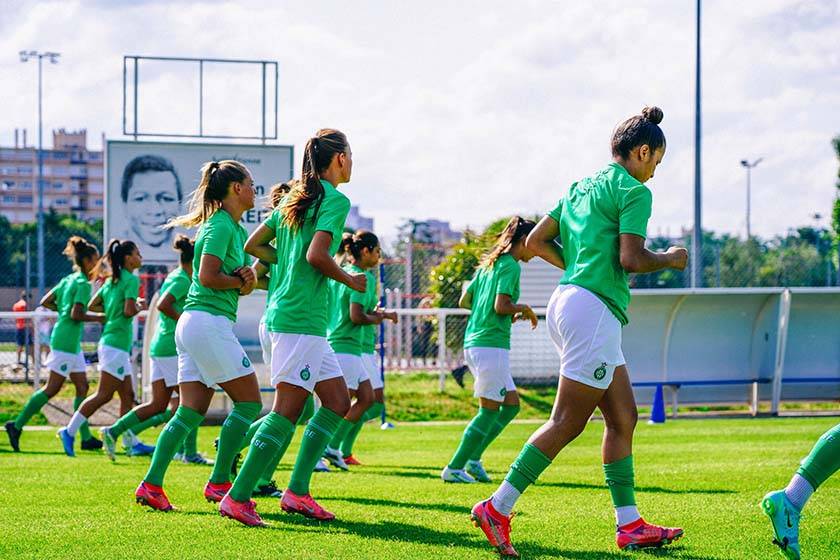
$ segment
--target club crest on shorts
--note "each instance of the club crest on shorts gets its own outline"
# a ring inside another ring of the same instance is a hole
[[[311,376],[310,365],[306,363],[305,368],[301,370],[300,375],[301,379],[305,381],[309,380]]]
[[[117,373],[121,375],[124,373],[124,367],[119,367]]]
[[[61,371],[63,372],[67,370],[68,369],[68,365],[66,364],[62,364],[60,367]]]
[[[601,380],[605,377],[606,373],[606,366],[607,366],[606,362],[602,362],[601,366],[596,369],[593,374],[593,377],[597,380]]]
[[[503,397],[505,396],[507,391],[504,387],[500,389],[499,394],[499,395]]]
[[[251,365],[251,363],[248,357],[247,356],[243,356],[242,362],[242,366],[246,368],[250,367]]]

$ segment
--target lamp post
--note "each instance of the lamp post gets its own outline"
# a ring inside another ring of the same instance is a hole
[[[37,194],[38,201],[37,222],[37,242],[38,286],[39,298],[45,294],[45,273],[44,268],[45,252],[44,235],[43,182],[43,150],[42,127],[42,67],[43,59],[47,58],[53,64],[57,64],[60,53],[50,52],[27,51],[23,50],[19,52],[21,62],[25,63],[31,59],[37,58],[38,64],[38,171]]]
[[[701,0],[696,0],[696,31],[695,70],[695,138],[694,187],[694,226],[692,236],[692,253],[690,262],[691,270],[691,288],[697,288],[702,287],[702,193],[701,160],[702,122],[701,113]]]
[[[745,159],[740,162],[741,165],[746,168],[747,173],[746,192],[746,238],[748,242],[751,238],[751,226],[750,228],[751,220],[751,170],[759,164],[764,158],[759,158],[751,163]]]

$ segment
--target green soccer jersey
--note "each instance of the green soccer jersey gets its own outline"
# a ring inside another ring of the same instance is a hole
[[[568,193],[548,215],[558,222],[563,256],[567,268],[560,284],[571,284],[580,286],[592,292],[602,300],[623,326],[630,322],[626,312],[630,299],[627,273],[620,265],[619,234],[631,234],[646,237],[647,225],[652,209],[652,194],[646,186],[634,178],[619,163],[612,163],[598,173],[573,184]]]
[[[97,293],[102,299],[106,320],[100,341],[104,345],[130,352],[132,345],[132,329],[133,317],[126,317],[124,313],[125,301],[129,299],[137,299],[139,292],[139,278],[133,274],[123,269],[119,281],[115,283],[113,278],[108,278],[100,288]]]
[[[379,303],[377,288],[377,279],[374,273],[370,270],[366,270],[367,281],[366,302],[364,309],[366,313],[373,313]],[[372,354],[376,352],[376,347],[379,325],[362,325],[362,354]]]
[[[368,294],[356,291],[337,281],[330,279],[328,283],[330,313],[327,330],[327,339],[333,350],[338,353],[361,355],[362,351],[362,337],[363,333],[362,326],[354,324],[350,317],[350,306],[354,303],[361,305],[363,310],[367,304]],[[362,269],[354,265],[349,264],[342,267],[350,274],[360,274],[365,273]]]
[[[157,328],[150,350],[150,357],[172,357],[177,355],[175,341],[175,329],[178,322],[162,313],[159,313]],[[190,277],[183,268],[179,266],[168,274],[160,289],[160,299],[170,294],[174,299],[173,307],[178,314],[182,312],[191,283]]]
[[[332,237],[328,254],[335,254],[341,241],[345,220],[350,208],[350,200],[326,181],[321,180],[325,193],[320,202],[307,210],[306,218],[300,228],[293,229],[284,223],[281,210],[275,209],[263,224],[275,232],[278,268],[276,286],[271,290],[266,313],[267,327],[270,332],[311,335],[325,337],[329,318],[327,278],[307,262],[306,253],[317,230],[330,233]]]
[[[512,315],[501,315],[495,312],[496,295],[503,294],[510,296],[512,302],[516,303],[520,295],[520,264],[509,254],[501,254],[491,268],[479,267],[467,289],[472,297],[471,312],[465,333],[464,347],[486,347],[510,349],[510,333],[512,321]]]
[[[184,308],[185,311],[198,310],[219,316],[224,316],[235,322],[237,317],[239,294],[238,288],[220,290],[203,286],[199,279],[200,264],[203,254],[212,255],[222,260],[221,273],[232,276],[235,269],[250,265],[243,248],[247,238],[247,232],[240,224],[236,223],[227,211],[219,208],[199,229],[195,243],[195,253],[193,263],[193,276]]]
[[[63,278],[53,291],[57,310],[59,316],[53,329],[50,340],[50,345],[52,349],[57,351],[76,354],[82,350],[80,344],[83,332],[83,323],[72,319],[71,314],[73,306],[79,302],[86,310],[91,294],[91,285],[84,273],[78,271]]]

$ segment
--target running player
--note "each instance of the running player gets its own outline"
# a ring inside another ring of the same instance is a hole
[[[362,360],[363,327],[379,325],[386,317],[396,321],[395,313],[389,314],[377,308],[376,282],[368,277],[366,293],[361,293],[340,282],[333,280],[328,282],[332,312],[327,330],[327,339],[337,358],[351,397],[355,401],[341,422],[325,452],[325,457],[335,466],[343,470],[348,470],[348,466],[344,459],[341,445],[350,432],[361,426],[363,416],[373,404],[374,396],[368,370]],[[364,274],[379,263],[381,254],[378,238],[372,232],[360,230],[353,234],[345,233],[339,249],[338,257],[347,263],[342,268],[349,274]]]
[[[479,410],[464,431],[459,447],[441,474],[442,481],[460,483],[491,482],[480,459],[484,451],[520,411],[519,399],[510,369],[510,335],[512,323],[519,319],[529,320],[533,329],[537,327],[537,317],[528,305],[517,303],[520,293],[520,261],[527,262],[533,257],[533,252],[525,246],[525,240],[536,224],[515,215],[508,223],[489,252],[483,257],[473,278],[460,298],[459,305],[472,310],[465,332],[464,348],[465,360],[475,378],[474,395],[479,398]]]
[[[276,388],[274,406],[259,427],[233,488],[220,505],[220,512],[247,525],[264,525],[249,499],[267,464],[273,461],[293,435],[298,417],[311,393],[316,392],[323,404],[307,425],[287,490],[282,493],[281,506],[283,510],[326,521],[334,519],[334,515],[321,507],[310,495],[309,486],[313,470],[351,404],[339,364],[326,339],[328,317],[327,278],[333,278],[360,292],[366,290],[366,277],[362,274],[349,274],[332,259],[341,241],[344,224],[351,202],[335,188],[351,179],[352,155],[345,135],[337,130],[322,129],[306,142],[301,182],[284,198],[280,206],[251,235],[246,245],[246,251],[266,263],[280,265],[277,288],[271,291],[267,314],[267,325],[272,341],[272,383]]]
[[[257,377],[250,361],[233,332],[239,297],[251,293],[256,285],[256,277],[243,250],[247,232],[239,223],[243,213],[254,207],[255,189],[250,171],[238,161],[207,162],[202,168],[200,182],[193,195],[188,214],[170,221],[168,227],[200,227],[196,237],[192,279],[183,312],[177,322],[175,333],[180,401],[178,409],[161,433],[148,471],[135,493],[137,502],[165,512],[173,509],[162,487],[166,469],[188,434],[202,423],[214,393],[214,386],[219,385],[235,403],[220,432],[218,450],[212,474],[203,492],[208,501],[219,502],[230,487],[231,467],[247,430],[262,408]]]
[[[161,287],[157,308],[160,313],[157,326],[150,350],[152,398],[150,402],[137,406],[111,426],[102,429],[101,433],[107,454],[113,462],[115,458],[116,439],[129,429],[138,434],[146,420],[159,415],[154,421],[161,423],[168,421],[172,415],[168,408],[171,402],[174,411],[177,407],[178,370],[175,343],[175,327],[181,314],[191,282],[193,270],[194,242],[184,235],[177,235],[172,248],[179,253],[180,265],[168,274]],[[193,432],[188,439],[189,447],[183,457],[184,462],[208,464],[208,460],[196,451]]]
[[[96,276],[107,276],[106,280],[93,296],[88,304],[88,309],[94,312],[105,312],[105,323],[98,347],[98,356],[100,379],[96,394],[86,398],[71,418],[67,426],[57,431],[66,455],[73,457],[75,435],[95,411],[111,401],[115,393],[120,392],[121,413],[127,413],[134,390],[125,390],[131,379],[131,364],[130,353],[133,341],[132,319],[144,308],[144,301],[139,296],[139,279],[133,272],[142,265],[142,257],[136,245],[131,241],[114,239],[109,244],[105,256],[98,262]]]
[[[762,509],[770,519],[774,535],[773,543],[777,545],[784,557],[793,560],[800,560],[799,525],[802,510],[815,491],[829,478],[840,469],[840,423],[823,434],[812,449],[809,455],[805,458],[785,489],[768,493],[761,502]]]
[[[626,312],[629,301],[628,273],[646,273],[668,268],[683,270],[687,261],[687,250],[673,246],[661,254],[644,249],[647,223],[651,213],[652,195],[644,183],[652,177],[665,152],[665,137],[659,126],[663,112],[657,107],[646,107],[641,113],[626,120],[614,130],[611,143],[613,162],[596,174],[572,185],[557,207],[542,219],[527,239],[526,248],[566,273],[548,303],[547,320],[550,335],[560,356],[560,381],[551,418],[532,435],[494,496],[473,506],[472,518],[502,555],[518,556],[510,541],[510,515],[518,498],[550,464],[556,455],[582,432],[595,409],[599,407],[606,423],[602,452],[605,475],[615,509],[617,524],[616,542],[620,550],[663,546],[683,536],[683,530],[661,527],[645,522],[637,510],[634,492],[632,441],[638,412],[621,348],[621,327],[629,322]]]
[[[85,361],[81,346],[84,322],[105,322],[105,315],[87,312],[87,306],[91,293],[90,281],[100,255],[96,247],[80,236],[71,236],[68,241],[63,253],[73,264],[74,272],[64,278],[42,298],[40,305],[57,312],[59,316],[51,335],[50,342],[51,349],[45,365],[50,371],[46,385],[31,396],[16,419],[4,425],[14,452],[20,451],[19,442],[23,427],[52,398],[59,392],[68,376],[75,387],[74,411],[84,401],[88,391]],[[79,429],[82,440],[81,445],[82,450],[95,450],[102,448],[102,442],[91,435],[87,422],[82,424]]]

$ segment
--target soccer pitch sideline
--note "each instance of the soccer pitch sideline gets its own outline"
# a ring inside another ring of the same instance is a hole
[[[26,431],[21,441],[23,453],[13,454],[3,438],[0,448],[0,559],[98,558],[111,560],[132,558],[271,559],[493,559],[496,555],[469,521],[469,507],[495,490],[496,484],[444,485],[438,475],[458,442],[464,423],[440,425],[403,424],[387,432],[366,425],[357,445],[357,455],[366,465],[350,472],[315,474],[312,494],[339,517],[334,523],[322,524],[280,512],[278,499],[258,498],[258,511],[272,527],[252,530],[219,516],[214,505],[204,501],[201,492],[210,468],[174,463],[167,476],[166,489],[179,511],[167,513],[152,512],[134,503],[133,492],[148,466],[149,459],[121,457],[112,465],[102,453],[80,452],[75,460],[64,456],[53,431]],[[598,457],[603,424],[593,421],[582,436],[565,450],[519,503],[512,537],[524,559],[608,560],[635,557],[704,560],[781,558],[771,543],[770,525],[757,505],[766,491],[783,487],[819,435],[838,422],[836,418],[681,420],[658,426],[639,425],[635,444],[637,496],[642,513],[655,523],[684,527],[687,535],[674,545],[656,551],[624,553],[615,548],[613,511]],[[801,536],[804,559],[840,559],[840,480],[836,477],[822,486],[804,511]],[[498,482],[536,424],[512,424],[485,454],[485,465]],[[281,488],[287,481],[301,429],[275,476]],[[199,449],[209,454],[218,427],[201,428]],[[150,444],[158,430],[143,433]]]

